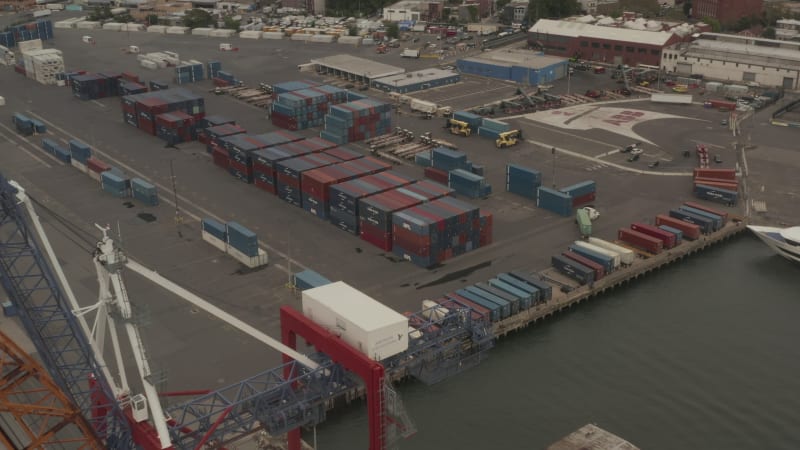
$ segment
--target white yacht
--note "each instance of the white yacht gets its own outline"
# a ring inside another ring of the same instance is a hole
[[[796,262],[800,262],[800,226],[796,226],[787,228],[782,228],[751,225],[747,227],[752,231],[776,253],[786,258]]]

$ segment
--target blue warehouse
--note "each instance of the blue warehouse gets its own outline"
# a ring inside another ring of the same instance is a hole
[[[460,73],[500,79],[533,85],[545,84],[566,77],[568,69],[568,60],[564,58],[549,56],[522,49],[504,49],[484,53],[478,56],[457,60],[457,66]]]
[[[393,75],[372,80],[372,87],[387,92],[394,92],[402,94],[458,83],[460,80],[460,74],[454,71],[435,68],[431,68],[412,72]]]

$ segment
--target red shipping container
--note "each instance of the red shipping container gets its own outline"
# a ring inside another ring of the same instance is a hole
[[[252,168],[245,163],[240,162],[233,159],[229,159],[229,167],[236,170],[250,178],[252,177]]]
[[[735,169],[723,169],[701,168],[694,168],[694,177],[712,178],[724,180],[729,180],[736,181],[736,173]]]
[[[673,248],[676,244],[676,236],[671,233],[650,225],[641,223],[631,223],[631,229],[646,235],[653,237],[662,241],[662,248],[668,249]]]
[[[227,170],[229,166],[230,161],[229,160],[228,152],[223,149],[217,146],[212,153],[212,159],[214,164]]]
[[[393,236],[391,232],[385,232],[372,225],[364,219],[359,219],[359,234],[361,239],[385,251],[391,251],[393,242]]]
[[[261,181],[259,178],[255,177],[254,179],[254,183],[253,184],[257,187],[263,190],[273,194],[276,194],[276,190],[274,185],[272,184]]]
[[[424,176],[427,178],[444,185],[447,185],[449,177],[447,172],[443,170],[432,167],[426,167],[424,170]]]
[[[90,157],[87,161],[86,165],[88,169],[94,172],[99,173],[110,170],[111,166],[104,162],[100,160],[93,157]]]
[[[724,212],[693,202],[684,202],[684,205],[690,207],[714,214],[722,217],[723,221],[723,225],[727,223],[728,219],[728,212]]]
[[[735,186],[738,190],[738,180],[727,180],[714,178],[700,177],[695,177],[693,180],[695,184],[715,183],[724,184],[731,186]]]
[[[215,87],[224,87],[231,86],[229,82],[221,78],[218,78],[214,77],[213,79],[212,77],[212,82]]]
[[[141,82],[138,76],[134,74],[126,72],[123,72],[121,75],[123,79],[127,80],[132,82],[141,83]]]
[[[468,307],[474,311],[481,313],[487,320],[491,321],[491,311],[483,306],[473,302],[461,296],[454,293],[449,293],[445,296],[461,305]]]
[[[666,215],[660,214],[655,217],[655,222],[657,226],[664,225],[672,227],[681,230],[683,233],[683,238],[689,240],[695,240],[699,238],[701,234],[700,226],[670,217]]]
[[[646,251],[652,254],[657,254],[662,251],[663,245],[661,240],[633,230],[622,228],[618,230],[618,239],[632,246]]]
[[[572,260],[581,264],[594,270],[594,277],[595,281],[603,278],[605,274],[605,270],[603,266],[587,258],[572,251],[567,251],[562,253],[562,256]]]
[[[591,192],[584,195],[572,198],[572,206],[575,207],[593,202],[596,198],[596,192]]]

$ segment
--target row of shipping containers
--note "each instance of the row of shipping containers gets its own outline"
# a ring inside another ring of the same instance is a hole
[[[205,103],[203,97],[181,88],[174,88],[133,95],[123,96],[121,104],[124,122],[141,130],[151,135],[157,136],[171,144],[189,141],[196,139],[197,123],[205,117]]]
[[[445,314],[450,310],[460,310],[467,309],[471,312],[473,321],[478,320],[488,323],[494,323],[511,317],[537,305],[545,303],[552,298],[552,286],[538,276],[520,271],[513,271],[506,273],[501,273],[485,282],[479,283],[456,290],[432,301],[423,301],[423,315],[438,314]]]
[[[53,27],[52,21],[48,20],[39,20],[18,25],[11,26],[5,31],[0,33],[0,45],[9,48],[15,47],[21,42],[39,39],[43,40],[49,40],[54,38]]]
[[[559,189],[551,189],[540,185],[536,190],[536,196],[537,206],[565,217],[571,216],[574,208],[583,205],[593,202],[596,198],[596,183],[590,179],[589,180]]]
[[[17,133],[24,136],[30,136],[36,134],[42,134],[46,133],[46,125],[42,122],[36,119],[33,119],[21,113],[14,113],[12,116],[12,122],[14,125]]]
[[[441,146],[428,151],[417,153],[415,157],[415,163],[423,167],[425,177],[437,182],[448,186],[458,194],[470,198],[486,198],[492,193],[491,185],[485,181],[483,166],[474,164],[469,160],[464,152]]]
[[[251,230],[234,221],[230,221],[225,224],[211,218],[202,218],[201,223],[202,231],[212,236],[222,242],[232,247],[248,257],[257,257],[259,254],[259,244],[257,234]]]
[[[738,201],[738,191],[739,185],[735,169],[725,169],[695,168],[693,175],[694,186],[693,191],[695,196],[701,199],[720,203],[730,206],[734,206]]]
[[[110,97],[140,94],[144,93],[148,91],[148,86],[143,83],[137,75],[126,72],[88,73],[84,71],[72,72],[66,73],[56,78],[62,78],[71,88],[73,96],[82,100],[92,100]]]

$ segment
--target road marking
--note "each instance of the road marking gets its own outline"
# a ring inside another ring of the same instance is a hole
[[[576,135],[572,133],[563,131],[556,129],[540,125],[534,123],[526,124],[526,125],[560,134],[566,135],[574,139],[579,139],[598,144],[603,146],[612,148],[619,152],[619,146],[610,144],[605,142],[594,139],[589,138]],[[614,152],[607,152],[610,154]]]
[[[96,100],[89,100],[93,103],[101,107],[102,108],[106,108],[106,106],[102,103]]]
[[[14,143],[21,150],[27,154],[33,159],[45,166],[47,168],[52,168],[52,166],[42,159],[37,156],[27,149],[22,145],[16,143],[13,139],[9,137],[4,134],[0,133],[0,136],[2,136],[8,140],[8,142]],[[15,132],[3,124],[0,124],[0,128],[1,127],[11,133],[11,135],[21,140],[25,143],[31,145],[27,140],[20,136]]]
[[[701,141],[691,139],[690,142],[693,142],[697,144],[703,145],[709,147],[713,147],[723,149],[727,149],[727,147],[715,144],[713,144]]]
[[[560,153],[599,163],[626,171],[640,174],[666,176],[693,176],[693,172],[661,172],[636,169],[623,165],[607,161],[603,161],[596,157],[585,155],[580,153],[557,147],[544,143],[531,140],[526,141],[530,143],[541,147],[548,150],[554,148]]]
[[[92,146],[96,152],[108,160],[124,168],[128,172],[136,175],[144,179],[149,179],[144,174],[112,157],[106,152],[101,151],[96,146]],[[206,216],[214,219],[222,223],[226,221],[181,195],[177,196],[182,205],[188,205]],[[80,139],[37,114],[31,111],[25,111],[53,128],[74,139]],[[282,252],[268,245],[259,239],[259,244],[263,247],[276,254],[284,259],[289,260],[288,256]],[[151,182],[160,188],[162,192],[173,192],[172,188],[151,180]],[[202,218],[189,211],[182,210],[182,213],[187,215],[199,222]],[[173,200],[168,196],[161,196],[160,200],[173,206],[176,206]],[[305,270],[309,268],[305,266],[294,258],[291,263]],[[272,265],[278,267],[283,267],[278,264],[274,263]]]

